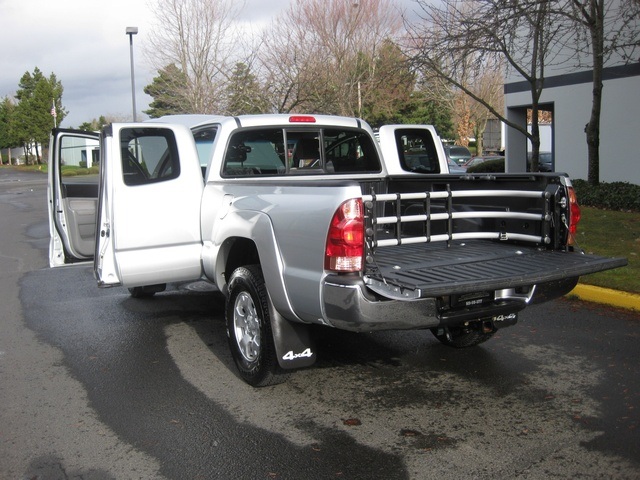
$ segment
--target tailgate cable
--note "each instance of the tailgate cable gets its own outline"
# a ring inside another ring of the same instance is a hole
[[[573,242],[573,244],[580,254],[585,255],[586,253],[584,249],[581,248],[579,244],[575,235],[571,233],[569,225],[567,223],[567,219],[566,215],[562,214],[561,217],[562,222],[565,228],[567,229],[569,240]]]
[[[365,267],[364,276],[375,276],[380,278],[384,284],[388,286],[387,282],[375,259],[374,250],[375,249],[374,245],[376,241],[376,230],[373,224],[372,216],[375,216],[375,202],[365,202],[365,211],[370,212],[366,216],[369,220],[369,225],[365,225],[365,244],[366,248],[365,253]],[[371,195],[375,198],[375,192],[372,186],[371,191]]]

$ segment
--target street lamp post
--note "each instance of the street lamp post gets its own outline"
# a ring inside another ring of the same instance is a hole
[[[134,71],[133,48],[133,35],[136,35],[138,32],[138,27],[126,27],[126,33],[129,37],[130,42],[130,52],[131,74],[131,80],[132,100],[133,118],[133,122],[137,122],[136,113],[135,86]]]

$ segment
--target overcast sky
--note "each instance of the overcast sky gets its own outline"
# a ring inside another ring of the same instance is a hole
[[[145,38],[154,19],[146,0],[0,0],[0,97],[13,96],[18,88],[19,80],[26,71],[32,73],[36,66],[48,77],[53,72],[64,87],[62,103],[69,112],[61,126],[74,127],[103,115],[111,115],[129,120],[132,112],[129,38],[125,32],[127,26],[138,26],[139,32],[134,38],[134,61],[137,113],[146,110],[151,99],[141,91],[157,74],[146,64],[143,54]],[[270,23],[270,19],[286,8],[292,0],[247,0],[242,16],[243,23],[250,24],[255,31]],[[411,6],[414,0],[396,0],[399,5]]]

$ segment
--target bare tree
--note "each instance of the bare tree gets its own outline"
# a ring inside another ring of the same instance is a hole
[[[270,28],[266,28],[260,49],[259,60],[268,96],[274,110],[281,113],[290,112],[305,108],[313,102],[313,93],[316,89],[315,85],[319,80],[312,69],[315,64],[313,60],[314,49],[307,48],[304,29],[296,27],[296,23],[289,16],[294,13],[291,11],[275,20]]]
[[[459,0],[444,0],[436,4],[430,4],[423,0],[417,0],[422,9],[421,21],[409,25],[412,56],[413,63],[424,72],[439,76],[484,106],[497,118],[526,136],[532,143],[532,170],[537,172],[540,143],[540,138],[537,120],[541,94],[547,67],[554,64],[557,53],[551,48],[567,34],[562,24],[554,24],[550,9],[552,0],[481,0],[470,2]],[[533,120],[531,132],[526,127],[508,120],[502,111],[498,111],[489,99],[485,98],[468,82],[468,78],[479,78],[492,62],[499,62],[501,58],[506,62],[507,73],[520,75],[529,84]]]
[[[568,18],[575,31],[572,44],[566,44],[564,48],[572,48],[576,51],[579,62],[578,66],[589,63],[593,73],[592,104],[590,119],[585,128],[588,151],[588,182],[594,185],[599,184],[599,165],[600,121],[602,105],[603,75],[605,64],[614,57],[614,63],[623,64],[637,61],[634,55],[640,48],[640,2],[636,0],[565,0],[555,11],[556,16]],[[585,62],[585,57],[591,60]]]
[[[487,64],[487,68],[482,72],[479,77],[474,79],[473,86],[474,91],[479,97],[485,99],[497,111],[504,111],[504,67],[502,59],[498,58],[495,63]],[[476,139],[477,152],[478,156],[484,153],[483,135],[486,129],[487,123],[494,115],[482,104],[472,99],[471,114],[471,118],[473,126],[473,134]]]
[[[360,115],[377,79],[385,72],[378,72],[379,60],[386,43],[397,36],[402,23],[399,13],[394,7],[392,0],[297,0],[281,15],[274,20],[271,28],[266,31],[263,39],[260,58],[266,84],[275,110],[280,111],[310,110],[345,115]]]
[[[161,71],[169,65],[173,65],[186,76],[186,84],[181,86],[185,90],[176,93],[186,102],[185,111],[192,113],[203,113],[220,112],[224,110],[224,92],[229,77],[238,56],[237,47],[238,36],[233,29],[235,20],[244,3],[231,0],[156,0],[152,7],[156,20],[149,37],[149,43],[145,53],[156,70]]]
[[[454,88],[450,95],[443,97],[448,100],[456,133],[456,144],[468,146],[471,137],[476,138],[476,150],[478,155],[482,154],[484,149],[482,137],[489,119],[494,117],[490,110],[482,103],[474,99],[462,89]],[[482,99],[497,111],[504,111],[504,96],[503,92],[504,76],[504,66],[500,57],[486,58],[484,68],[479,70],[470,65],[463,63],[458,69],[458,81],[470,92]]]

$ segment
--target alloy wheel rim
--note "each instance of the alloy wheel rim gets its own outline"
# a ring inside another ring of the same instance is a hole
[[[254,302],[249,294],[245,292],[241,292],[237,297],[235,301],[233,322],[234,322],[235,337],[240,353],[245,360],[252,362],[258,358],[260,353],[260,328],[259,319]]]

